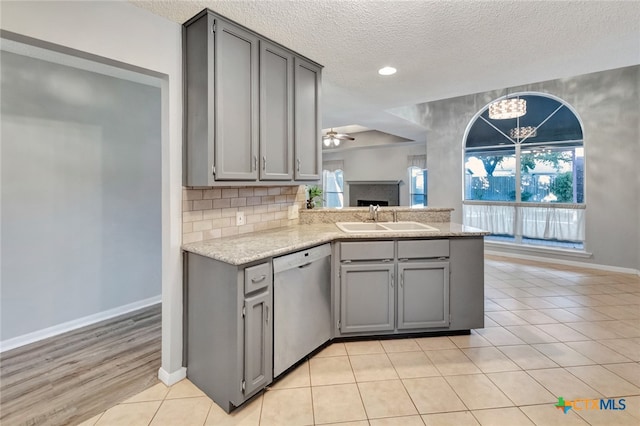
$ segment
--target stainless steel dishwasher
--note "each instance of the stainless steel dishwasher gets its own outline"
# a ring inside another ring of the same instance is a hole
[[[330,260],[331,253],[330,243],[273,259],[274,283],[273,319],[274,333],[274,377],[279,375],[305,356],[329,340],[331,331],[330,304],[331,293]]]

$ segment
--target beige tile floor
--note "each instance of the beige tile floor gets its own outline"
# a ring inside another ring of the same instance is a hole
[[[228,415],[186,379],[171,387],[159,384],[88,420],[82,425],[201,425],[288,426],[321,424],[387,426],[480,425],[640,425],[640,280],[638,276],[487,256],[485,284],[486,327],[466,336],[439,337],[340,343],[332,344],[280,380],[245,406]],[[593,398],[626,398],[625,411],[570,411],[567,415],[553,407],[560,395],[567,400]]]

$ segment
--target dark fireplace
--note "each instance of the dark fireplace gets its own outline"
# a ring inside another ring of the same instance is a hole
[[[357,206],[365,206],[374,205],[385,206],[389,206],[389,204],[387,200],[366,200],[358,199],[357,202]]]
[[[347,181],[349,188],[349,206],[367,206],[371,205],[388,206],[399,206],[399,185],[400,181]]]

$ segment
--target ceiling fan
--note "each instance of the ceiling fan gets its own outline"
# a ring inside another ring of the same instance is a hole
[[[356,139],[346,134],[334,132],[333,128],[323,136],[323,141],[324,145],[328,147],[332,146],[336,146],[336,147],[340,145],[341,140],[354,140]]]

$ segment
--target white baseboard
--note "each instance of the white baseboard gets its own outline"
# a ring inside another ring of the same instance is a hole
[[[158,378],[167,386],[171,386],[176,383],[186,378],[186,374],[187,370],[186,367],[182,367],[176,371],[172,373],[168,373],[164,368],[160,368],[158,372]]]
[[[485,250],[485,254],[514,258],[537,261],[547,263],[560,264],[570,266],[583,267],[583,268],[609,271],[618,273],[622,273],[640,275],[640,271],[632,268],[626,268],[608,265],[597,264],[585,262],[565,260],[565,259],[543,257],[541,256],[535,256],[503,251]]]
[[[160,295],[132,303],[104,311],[60,324],[6,340],[0,342],[0,353],[38,341],[102,321],[140,309],[160,303],[161,303],[161,295]]]

